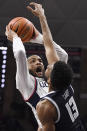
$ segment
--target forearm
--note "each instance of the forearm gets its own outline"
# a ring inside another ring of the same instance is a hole
[[[31,39],[30,42],[35,42],[35,43],[43,44],[46,43],[45,46],[48,45],[49,41],[52,41],[52,36],[51,36],[51,33],[49,29],[45,15],[41,15],[39,16],[40,24],[41,24],[42,34],[39,32],[38,36],[35,39]],[[42,34],[43,34],[43,35]]]
[[[47,61],[48,59],[48,64],[51,64],[56,61],[61,60],[66,62],[67,64],[68,56],[67,54],[59,45],[55,44],[55,42],[53,40],[51,32],[48,25],[46,17],[44,13],[44,10],[41,5],[33,2],[29,4],[32,5],[36,8],[34,9],[33,9],[29,6],[28,5],[28,9],[32,11],[33,14],[39,17],[40,22],[43,36],[39,33],[40,34],[36,37],[35,42],[36,43],[44,44],[45,49],[46,53]]]
[[[44,45],[50,47],[48,46],[52,46],[52,44],[49,45],[49,43],[53,41],[51,32],[48,25],[47,20],[45,15],[40,15],[39,18],[41,26],[43,37]]]
[[[44,44],[46,55],[46,59],[47,57],[48,64],[52,64],[59,60],[58,56],[53,44],[52,34],[51,33],[47,22],[46,17],[45,15],[40,15],[39,18],[42,30]]]
[[[41,16],[39,17],[41,25],[43,35],[43,39],[45,48],[45,50],[48,50],[49,47],[51,49],[51,53],[52,55],[54,51],[55,56],[57,51],[57,54],[59,58],[59,60],[64,61],[66,64],[68,60],[68,55],[65,50],[54,42],[52,38],[52,35],[49,28],[45,15],[43,16]],[[56,49],[56,52],[55,51]],[[48,53],[47,54],[48,56]]]

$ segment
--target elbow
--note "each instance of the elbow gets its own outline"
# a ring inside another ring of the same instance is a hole
[[[19,50],[18,53],[19,56],[22,56],[26,53],[22,50]]]
[[[66,64],[68,61],[68,55],[65,51],[65,55],[64,60]]]
[[[59,57],[59,60],[64,62],[67,63],[68,61],[68,54],[66,52],[62,52],[64,53]]]
[[[25,56],[25,51],[20,49],[21,50],[16,51],[14,54],[15,58],[21,58]]]

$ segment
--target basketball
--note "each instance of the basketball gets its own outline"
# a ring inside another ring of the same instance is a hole
[[[23,42],[27,42],[31,40],[30,39],[33,37],[33,33],[35,29],[35,28],[32,22],[27,19],[23,17],[17,17],[15,18],[14,18],[10,21],[8,25],[13,31],[17,33],[17,34],[21,39]]]

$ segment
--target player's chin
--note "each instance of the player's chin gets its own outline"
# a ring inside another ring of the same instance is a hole
[[[36,77],[42,78],[43,77],[43,73],[41,72],[36,72],[35,75],[36,73]]]

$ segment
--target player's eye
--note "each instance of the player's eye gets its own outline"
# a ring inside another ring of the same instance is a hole
[[[34,59],[30,62],[34,63],[36,60]]]
[[[40,59],[39,58],[39,62],[43,63],[44,62]]]

